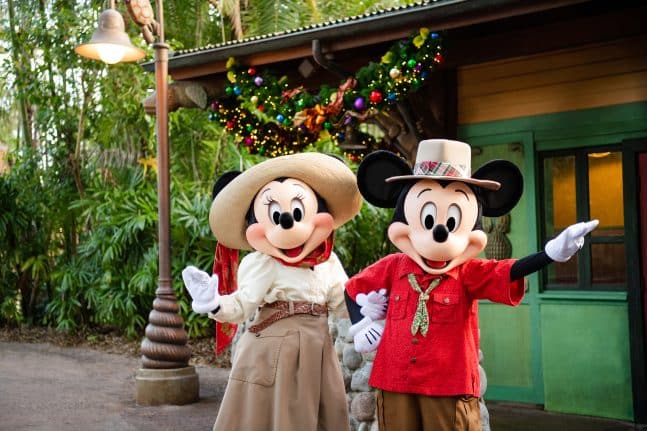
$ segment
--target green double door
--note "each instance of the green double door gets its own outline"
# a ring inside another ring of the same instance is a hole
[[[524,196],[506,220],[493,220],[487,224],[490,240],[501,241],[502,234],[512,246],[511,257],[519,258],[540,250],[545,242],[571,223],[596,218],[601,222],[578,255],[565,264],[554,264],[548,269],[527,278],[527,293],[522,304],[515,308],[484,302],[480,304],[481,345],[488,382],[487,399],[542,404],[546,410],[645,422],[640,413],[645,404],[645,297],[647,242],[647,221],[639,216],[641,210],[647,216],[647,193],[638,186],[647,174],[647,140],[628,138],[624,133],[599,137],[595,130],[582,130],[583,138],[570,140],[556,139],[558,127],[578,122],[564,116],[535,119],[533,123],[506,121],[498,125],[499,133],[492,133],[492,125],[467,130],[474,136],[461,137],[473,146],[473,169],[491,159],[502,158],[515,162],[524,173]],[[479,136],[478,131],[490,132]]]

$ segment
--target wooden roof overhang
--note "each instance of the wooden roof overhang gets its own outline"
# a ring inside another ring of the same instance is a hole
[[[517,0],[427,0],[412,5],[269,35],[171,53],[169,59],[169,74],[176,83],[196,83],[205,89],[209,100],[223,95],[226,84],[226,62],[232,56],[241,64],[268,69],[277,75],[286,75],[292,87],[302,85],[313,90],[323,84],[336,86],[345,77],[372,61],[378,61],[394,42],[409,36],[421,27],[444,33],[446,42],[444,65],[418,93],[407,101],[414,118],[401,118],[407,127],[432,119],[430,128],[418,128],[418,136],[444,135],[452,138],[456,129],[456,68],[463,65],[531,54],[645,34],[644,23],[647,16],[647,5],[644,1],[626,0],[545,0],[528,1]],[[303,74],[298,68],[305,62],[310,62],[311,73]],[[154,63],[142,64],[146,70],[153,71]]]
[[[645,18],[645,3],[638,1],[545,0],[535,1],[503,0],[442,0],[438,1],[424,1],[413,5],[311,26],[305,28],[199,48],[172,52],[169,58],[169,74],[176,81],[197,79],[225,74],[227,58],[234,57],[241,63],[256,67],[269,65],[282,69],[281,64],[289,64],[286,70],[294,70],[295,60],[313,59],[313,41],[318,41],[323,55],[353,72],[353,63],[364,65],[369,57],[376,62],[374,54],[381,53],[394,41],[408,36],[419,27],[427,27],[434,31],[448,31],[452,36],[452,46],[446,57],[448,62],[457,64],[495,56],[494,52],[523,51],[522,44],[528,52],[533,49],[557,48],[561,45],[569,46],[576,42],[589,43],[606,40],[615,33],[632,33],[641,28]],[[150,62],[142,64],[146,70],[153,71],[154,64]],[[638,13],[624,13],[631,6],[639,8]],[[600,27],[600,19],[604,19],[604,27]],[[538,38],[545,40],[545,44],[538,43]]]

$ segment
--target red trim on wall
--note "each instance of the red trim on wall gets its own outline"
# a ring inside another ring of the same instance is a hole
[[[638,179],[640,190],[639,199],[641,248],[642,262],[642,275],[643,281],[642,285],[643,289],[643,314],[645,317],[644,321],[646,342],[647,342],[647,153],[639,153],[639,160]]]

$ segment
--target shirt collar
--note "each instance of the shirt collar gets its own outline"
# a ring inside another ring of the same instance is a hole
[[[406,254],[402,253],[403,258],[400,263],[399,268],[398,278],[402,278],[406,277],[409,273],[413,273],[417,279],[426,281],[438,277],[438,275],[426,273],[417,263]],[[459,267],[456,267],[441,275],[449,276],[455,280],[457,280],[459,276]]]

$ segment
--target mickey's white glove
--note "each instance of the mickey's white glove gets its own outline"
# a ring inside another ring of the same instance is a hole
[[[376,322],[374,322],[368,317],[367,317],[350,327],[348,335],[353,337],[355,350],[360,353],[368,353],[376,350],[381,340],[383,331],[383,327]]]
[[[363,316],[368,317],[374,321],[381,320],[385,318],[388,299],[386,295],[386,289],[381,289],[378,291],[372,291],[366,294],[361,293],[356,295],[355,302],[361,306],[360,312]]]
[[[556,237],[548,242],[545,247],[546,254],[553,260],[559,262],[567,262],[584,244],[584,236],[592,231],[599,223],[598,219],[587,222],[582,222],[569,226]]]
[[[192,298],[192,309],[199,314],[205,314],[217,308],[219,304],[218,283],[218,278],[216,274],[210,276],[205,272],[193,266],[189,266],[182,271],[182,276],[184,283]]]

